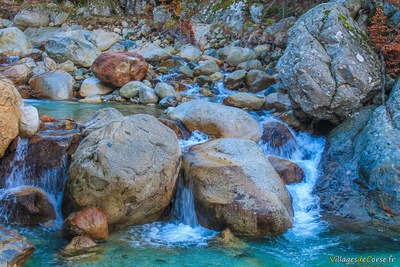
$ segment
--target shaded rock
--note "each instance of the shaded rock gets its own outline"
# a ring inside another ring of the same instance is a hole
[[[111,47],[113,45],[118,42],[120,36],[116,33],[111,32],[107,32],[101,29],[96,29],[98,30],[94,30],[90,36],[89,41],[95,45],[100,51],[105,51]]]
[[[146,77],[148,69],[148,65],[145,61],[143,57],[136,53],[124,52],[120,53],[116,52],[107,52],[102,54],[94,61],[92,66],[92,70],[96,77],[100,79],[101,81],[106,83],[110,83],[117,87],[120,87],[131,81],[138,80],[142,80]]]
[[[278,121],[271,121],[263,125],[263,133],[261,138],[272,150],[277,152],[276,155],[281,155],[286,157],[292,154],[297,148],[297,144],[295,139],[288,127],[284,124]]]
[[[99,241],[107,239],[109,234],[108,229],[107,217],[102,210],[96,207],[88,207],[76,212],[71,213],[65,221],[64,221],[62,229],[63,229],[64,235],[71,238],[81,236],[87,236],[93,240],[97,240]]]
[[[200,100],[196,100],[181,104],[168,114],[171,119],[175,119],[179,121],[190,131],[198,130],[208,134],[215,138],[221,138],[228,137],[249,139],[258,142],[261,136],[261,130],[259,124],[246,112],[240,109],[232,107],[224,106],[206,101]]]
[[[260,235],[282,233],[292,226],[293,210],[291,204],[291,198],[283,183],[256,143],[248,140],[229,138],[224,138],[191,147],[188,152],[184,154],[184,178],[192,182],[196,213],[200,224],[210,229],[221,230],[229,227],[234,234],[246,235]]]
[[[33,245],[24,237],[18,234],[18,232],[13,230],[8,230],[1,226],[0,227],[0,262],[6,264],[3,266],[22,266],[32,255],[35,249]]]
[[[238,66],[240,63],[245,62],[250,60],[254,60],[257,58],[256,54],[253,50],[248,48],[234,47],[230,47],[228,53],[227,52],[226,62],[231,66]]]
[[[19,131],[19,135],[23,137],[31,136],[35,134],[39,129],[40,124],[38,111],[37,110],[34,106],[22,106],[20,107],[21,113],[21,117]]]
[[[275,79],[274,77],[269,75],[263,71],[259,70],[251,70],[247,73],[246,78],[246,84],[248,91],[253,92],[258,92],[266,89],[272,85],[275,84]]]
[[[193,73],[194,76],[200,76],[204,75],[205,76],[209,76],[215,73],[220,71],[220,70],[216,62],[212,60],[208,60],[206,61],[200,61],[198,67],[194,68]]]
[[[39,49],[33,48],[31,48],[20,52],[20,58],[31,58],[36,61],[39,61],[43,59],[43,51]]]
[[[32,46],[27,37],[21,30],[15,27],[9,27],[11,28],[0,29],[0,53],[4,54],[8,56],[17,56],[23,51],[31,48]]]
[[[200,58],[202,54],[200,50],[196,47],[192,45],[187,45],[183,47],[182,46],[179,56],[189,61],[195,61],[195,62],[199,61]]]
[[[160,99],[162,99],[166,97],[173,96],[171,97],[176,97],[178,94],[171,85],[164,83],[159,83],[155,86],[154,90],[158,97],[160,97]]]
[[[55,211],[52,203],[45,192],[39,188],[26,186],[6,190],[0,200],[1,208],[0,207],[1,212],[4,216],[1,218],[3,222],[9,223],[28,224],[37,224],[47,222],[47,221],[56,219]]]
[[[157,6],[153,9],[152,14],[153,12],[154,23],[160,27],[160,28],[171,18],[171,14],[165,6]]]
[[[106,215],[110,226],[116,226],[140,224],[154,221],[159,219],[173,197],[180,165],[181,150],[175,133],[150,115],[132,115],[113,122],[107,121],[105,126],[89,133],[79,146],[75,154],[70,167],[63,198],[63,211],[66,213],[86,207],[95,206],[101,208]],[[97,113],[93,125],[101,125],[101,113]]]
[[[364,1],[362,0],[331,0],[330,2],[338,3],[342,5],[347,8],[350,12],[353,18],[355,18],[358,14],[359,11],[364,3]]]
[[[32,27],[32,28],[44,26],[48,26],[50,22],[50,18],[48,14],[43,13],[39,12],[25,10],[21,10],[14,18],[14,25],[22,30],[24,30],[27,28]]]
[[[265,98],[262,98],[257,96],[253,94],[242,92],[240,92],[233,95],[231,95],[227,97],[223,100],[223,104],[226,105],[232,106],[244,109],[253,110],[261,110],[263,107],[265,102]]]
[[[276,171],[282,180],[285,184],[289,184],[302,182],[302,181],[305,176],[304,170],[298,165],[295,163],[289,160],[274,156],[269,155],[271,156],[268,156],[268,160]]]
[[[86,79],[82,82],[79,92],[80,96],[85,97],[91,96],[94,95],[105,95],[111,93],[114,89],[104,84],[98,79],[95,77],[91,77]]]
[[[141,87],[139,91],[139,102],[142,104],[154,104],[158,103],[159,99],[159,98],[153,89],[149,87]]]
[[[286,111],[290,109],[291,105],[291,103],[288,95],[282,93],[277,92],[269,94],[268,94],[265,99],[266,99],[265,103],[265,107],[267,110],[271,110],[274,109],[279,112]]]
[[[45,43],[45,49],[48,55],[53,59],[59,63],[64,62],[68,60],[72,61],[76,66],[81,67],[91,67],[93,62],[98,56],[100,54],[100,50],[90,42],[81,40],[75,39],[71,37],[55,37],[48,39]]]
[[[147,44],[141,47],[129,52],[135,52],[141,55],[145,58],[146,61],[151,63],[163,61],[171,58],[171,54],[164,49],[154,44],[150,43]]]
[[[228,89],[236,89],[242,86],[246,77],[247,72],[244,70],[239,70],[235,71],[225,77],[224,84]]]
[[[290,38],[284,54],[278,62],[279,76],[287,89],[290,96],[299,107],[298,109],[307,116],[316,120],[326,120],[336,124],[360,108],[375,95],[379,92],[381,84],[380,69],[380,62],[373,49],[369,47],[368,38],[353,20],[347,9],[336,3],[321,4],[304,14],[291,29],[289,33]]]
[[[158,118],[158,120],[173,131],[174,131],[177,136],[178,139],[187,139],[190,135],[190,133],[183,127],[179,127],[177,123],[175,121],[167,119],[162,118]]]
[[[60,100],[69,100],[73,98],[73,79],[71,75],[63,71],[50,71],[43,74],[35,76],[29,80],[29,84],[33,90],[30,94],[34,97],[41,99]]]
[[[7,78],[11,80],[15,85],[24,85],[28,80],[30,76],[30,68],[25,65],[21,65],[23,64],[19,65],[15,65],[3,71],[3,75]]]
[[[276,46],[280,47],[284,47],[288,39],[288,32],[289,30],[293,25],[296,21],[296,17],[289,17],[281,20],[268,27],[265,31],[266,34],[273,37],[273,41]]]
[[[194,74],[192,69],[189,68],[191,67],[186,66],[182,66],[180,67],[179,67],[178,71],[179,73],[184,75],[185,77],[192,78],[194,77]]]
[[[0,79],[0,158],[3,156],[10,143],[16,138],[19,132],[19,127],[21,115],[20,108],[22,104],[22,100],[17,90],[11,81],[4,79]]]

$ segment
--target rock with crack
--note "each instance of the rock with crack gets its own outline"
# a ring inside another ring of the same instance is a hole
[[[336,124],[360,108],[379,92],[381,83],[379,58],[368,44],[368,38],[353,20],[348,10],[338,3],[325,3],[313,8],[301,17],[290,30],[288,44],[284,54],[278,62],[279,74],[291,98],[299,107],[297,114],[316,120],[325,120]]]

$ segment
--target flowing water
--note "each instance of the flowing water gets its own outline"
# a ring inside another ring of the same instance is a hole
[[[168,222],[158,222],[115,230],[107,241],[100,244],[98,248],[80,257],[64,257],[60,252],[67,242],[61,236],[60,227],[41,226],[37,227],[17,227],[20,233],[27,237],[37,247],[34,255],[24,266],[326,266],[331,264],[334,256],[351,257],[369,256],[378,257],[395,257],[400,267],[400,241],[398,237],[378,236],[374,233],[360,231],[351,233],[334,230],[322,219],[317,197],[312,195],[312,190],[319,173],[317,168],[324,148],[325,139],[313,137],[306,133],[296,133],[292,131],[296,142],[296,149],[276,148],[265,142],[260,142],[259,145],[266,155],[276,155],[292,160],[305,170],[305,179],[300,183],[287,186],[293,198],[293,205],[295,213],[293,227],[281,236],[254,238],[242,238],[239,242],[225,243],[216,237],[218,233],[200,226],[197,221],[190,183],[179,180],[176,196],[173,201],[172,215]],[[34,101],[28,103],[36,106],[41,114],[46,114],[60,118],[71,117],[78,120],[75,115],[85,113],[84,121],[96,110],[101,107],[69,102]],[[23,139],[17,147],[18,155],[14,160],[15,168],[7,179],[5,190],[26,184],[23,176],[28,172],[23,165],[27,142]],[[181,150],[187,150],[190,146],[204,142],[210,138],[205,134],[195,130],[188,140],[180,140]],[[47,182],[35,185],[44,189],[49,195],[53,194],[56,204],[59,197],[51,187],[46,187]],[[261,125],[275,119],[267,114],[254,115]],[[125,115],[136,113],[137,109],[124,105],[118,106]],[[161,114],[160,110],[154,109],[152,115]],[[371,265],[374,266],[397,266],[392,264]],[[343,263],[334,263],[333,266],[343,266]]]

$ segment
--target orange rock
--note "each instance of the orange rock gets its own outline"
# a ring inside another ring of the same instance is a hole
[[[285,184],[287,184],[298,183],[302,181],[305,176],[304,170],[298,165],[295,163],[289,160],[274,156],[268,156],[268,159],[271,164],[274,168]]]
[[[143,80],[146,77],[148,69],[148,65],[145,60],[142,56],[136,53],[130,52],[107,52],[100,55],[93,63],[92,67],[92,71],[98,79],[99,79],[103,82],[112,84],[117,87],[120,87],[129,82],[134,80],[139,81]]]
[[[96,207],[89,207],[80,211],[72,213],[69,216],[64,222],[63,226],[63,230],[64,234],[68,237],[87,236],[94,240],[106,240],[109,234],[108,229],[107,217],[102,210]]]
[[[40,120],[43,122],[56,122],[59,120],[48,115],[43,115]]]

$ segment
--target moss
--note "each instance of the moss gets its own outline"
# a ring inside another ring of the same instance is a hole
[[[325,10],[324,13],[326,16],[330,14],[331,12],[331,10]]]
[[[347,19],[344,15],[340,14],[339,14],[338,18],[342,23],[345,28],[349,31],[356,33],[360,36],[361,36],[364,42],[368,42],[369,38],[365,33],[361,31],[357,28],[352,27],[352,25],[348,23]]]

